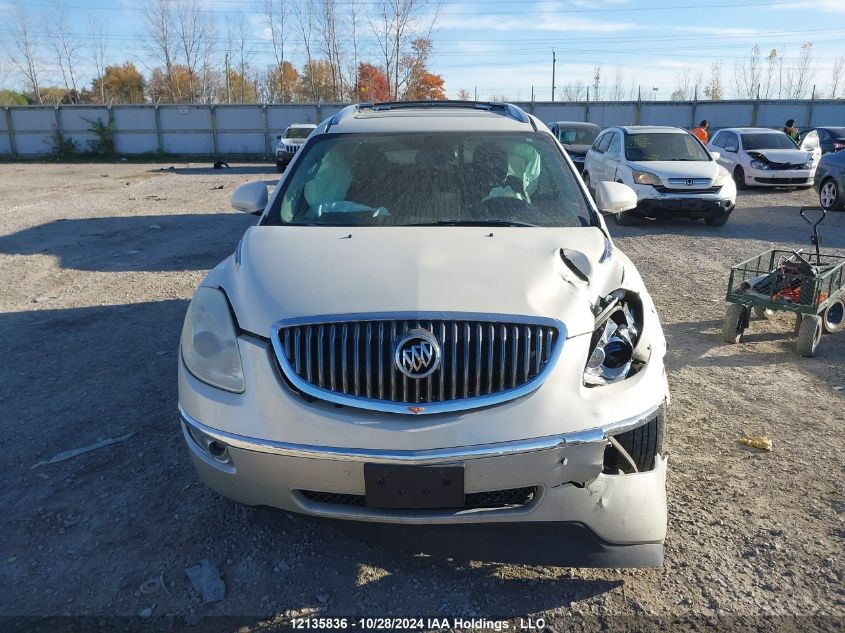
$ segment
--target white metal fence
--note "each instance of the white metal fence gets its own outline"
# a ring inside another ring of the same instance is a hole
[[[228,156],[239,155],[270,156],[276,137],[291,123],[316,123],[336,113],[344,104],[246,104],[242,105],[122,105],[110,107],[86,105],[6,107],[0,121],[0,156],[7,158],[44,156],[51,153],[56,131],[75,142],[82,154],[96,137],[91,128],[95,121],[114,124],[116,152],[121,155],[155,154]],[[661,102],[646,101],[577,103],[527,102],[517,104],[545,121],[568,120],[593,122],[602,126],[647,124],[691,127],[706,117],[714,129],[739,126],[781,127],[787,119],[795,119],[797,126],[845,125],[845,100],[813,100],[775,101],[743,101]]]

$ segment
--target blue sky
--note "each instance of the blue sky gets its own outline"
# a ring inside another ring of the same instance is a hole
[[[784,68],[794,67],[803,42],[813,42],[815,77],[819,93],[828,96],[834,59],[845,54],[845,0],[577,0],[529,2],[522,0],[444,1],[436,24],[431,70],[445,77],[447,94],[453,98],[462,87],[482,99],[500,95],[512,100],[529,100],[533,88],[538,101],[551,97],[551,61],[553,48],[557,54],[556,81],[559,99],[563,85],[579,82],[592,85],[595,66],[601,66],[601,82],[605,90],[619,78],[626,94],[642,89],[643,95],[666,99],[685,74],[691,82],[706,81],[712,64],[721,60],[723,82],[729,91],[733,84],[734,66],[756,43],[766,53],[772,49],[785,50]],[[100,15],[109,22],[108,62],[134,61],[146,71],[150,65],[143,48],[144,37],[138,0],[62,0],[73,32],[85,41],[89,15]],[[252,31],[253,66],[264,66],[271,61],[269,43],[262,20],[263,0],[199,0],[205,10],[215,17],[222,36],[226,14],[244,13]],[[53,0],[0,0],[0,40],[8,38],[15,5],[23,6],[32,15],[36,33],[41,36],[40,52],[47,62],[50,56],[44,25]],[[20,82],[4,51],[0,46],[0,83],[13,86]],[[295,61],[302,61],[303,47],[290,27],[287,46]],[[93,66],[85,46],[79,52],[83,75],[90,78]],[[57,73],[48,73],[48,83],[59,83]]]

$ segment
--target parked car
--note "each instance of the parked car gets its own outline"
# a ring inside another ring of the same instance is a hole
[[[800,147],[786,134],[781,131],[762,128],[727,128],[718,131],[712,138],[708,146],[711,151],[720,153],[719,163],[732,174],[737,188],[742,189],[752,186],[791,186],[808,187],[812,186],[816,166],[821,154],[817,133],[810,133],[806,135]]]
[[[195,467],[208,486],[237,501],[324,517],[404,524],[481,524],[526,522],[580,548],[579,564],[609,567],[659,565],[666,528],[666,460],[662,455],[668,387],[664,367],[665,341],[653,302],[632,262],[614,246],[596,206],[545,124],[513,105],[435,102],[351,105],[318,126],[297,154],[269,200],[264,182],[243,184],[232,194],[233,207],[245,212],[264,210],[257,225],[247,229],[235,252],[207,275],[190,303],[181,337],[178,376],[182,430]],[[595,182],[599,207],[612,213],[635,206],[636,196],[627,186]]]
[[[616,181],[632,187],[637,192],[638,204],[634,212],[614,216],[617,224],[631,224],[631,216],[703,218],[709,226],[724,226],[734,208],[736,199],[736,189],[728,173],[721,167],[698,139],[689,132],[680,128],[655,126],[610,127],[601,133],[587,153],[583,177],[593,192],[595,183],[602,181]]]
[[[592,123],[582,122],[558,121],[549,123],[548,127],[565,149],[580,173],[583,173],[585,155],[601,131],[601,127]]]
[[[819,163],[815,178],[815,187],[819,194],[820,205],[826,210],[845,210],[845,150],[841,150],[824,155]]]
[[[295,154],[307,138],[316,127],[314,124],[291,124],[282,135],[277,136],[278,143],[276,147],[275,155],[276,167],[277,172],[282,172],[290,162]]]
[[[806,129],[799,133],[799,142],[803,142],[807,135],[814,131],[817,133],[822,153],[823,154],[840,151],[845,148],[845,127],[831,127],[818,127]]]

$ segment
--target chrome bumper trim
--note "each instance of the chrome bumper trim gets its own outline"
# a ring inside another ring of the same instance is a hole
[[[244,450],[313,459],[411,464],[438,463],[496,457],[555,449],[587,443],[604,442],[608,435],[615,435],[639,426],[650,420],[663,406],[662,402],[638,415],[606,426],[565,434],[507,442],[459,447],[421,450],[369,449],[307,445],[248,437],[211,428],[196,420],[179,407],[180,415],[184,424],[193,426],[203,433],[232,447]]]

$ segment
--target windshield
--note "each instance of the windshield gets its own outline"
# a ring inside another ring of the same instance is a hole
[[[779,132],[772,132],[769,133],[742,134],[741,137],[743,149],[748,150],[773,149],[796,149],[797,145],[790,137],[783,133]]]
[[[584,194],[551,137],[542,133],[448,133],[325,134],[307,144],[292,173],[265,219],[264,224],[366,226],[462,225],[492,225],[577,227],[596,224]]]
[[[712,160],[709,154],[704,148],[692,135],[684,133],[633,133],[626,135],[625,148],[627,160],[644,162],[653,161],[707,161]]]
[[[304,139],[308,137],[314,128],[296,128],[290,127],[284,132],[283,138],[288,139]]]
[[[558,133],[559,142],[564,145],[592,145],[601,130],[591,126],[579,127],[560,127]]]

